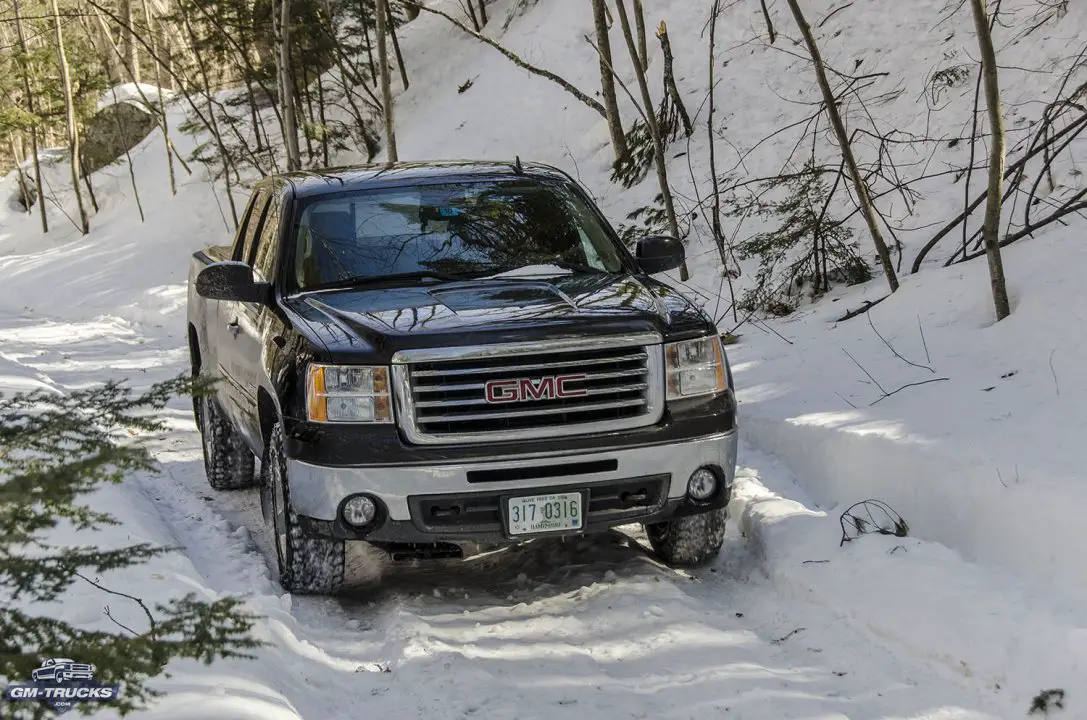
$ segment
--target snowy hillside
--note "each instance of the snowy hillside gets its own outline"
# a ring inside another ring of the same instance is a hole
[[[695,120],[694,134],[669,145],[670,177],[689,237],[690,293],[740,339],[728,349],[741,403],[741,468],[725,550],[716,566],[686,574],[663,568],[627,537],[612,536],[566,545],[543,543],[462,566],[388,571],[383,593],[332,600],[289,596],[279,585],[255,494],[213,492],[207,485],[190,404],[179,399],[168,410],[169,431],[153,443],[164,472],[102,491],[94,500],[124,521],[102,534],[102,544],[141,541],[180,546],[180,552],[110,577],[111,584],[153,600],[196,591],[204,597],[239,594],[261,619],[256,635],[269,643],[254,660],[172,666],[164,697],[143,716],[158,718],[548,718],[572,712],[587,718],[1024,718],[1039,691],[1066,688],[1064,717],[1087,718],[1087,545],[1078,529],[1087,498],[1081,439],[1087,431],[1085,219],[1076,213],[1005,249],[1013,314],[995,324],[984,259],[941,267],[961,243],[959,227],[910,275],[914,255],[963,205],[978,57],[969,10],[940,2],[805,3],[827,62],[844,73],[866,75],[865,109],[851,96],[843,112],[892,134],[882,147],[918,195],[886,194],[879,201],[901,245],[900,291],[849,321],[837,318],[887,294],[884,277],[833,291],[783,318],[734,317],[701,200],[710,182],[706,105],[709,2],[645,0],[650,27],[666,19],[676,54],[676,79]],[[173,196],[166,181],[165,145],[156,131],[131,153],[145,223],[141,222],[124,162],[93,174],[99,209],[85,238],[74,229],[64,154],[53,150],[44,169],[52,231],[43,236],[37,216],[16,211],[14,173],[0,183],[0,393],[45,386],[61,392],[120,377],[140,386],[187,371],[185,288],[190,253],[232,236],[223,185],[207,183],[197,163]],[[520,70],[494,50],[426,12],[400,30],[412,86],[397,97],[397,138],[402,160],[520,157],[554,164],[581,179],[616,226],[658,194],[653,175],[629,191],[609,181],[611,154],[605,120],[558,86]],[[740,182],[798,168],[813,149],[821,162],[838,164],[824,121],[809,125],[819,94],[785,1],[768,2],[778,36],[771,47],[758,2],[726,3],[716,26],[716,169]],[[1087,43],[1087,5],[1072,3],[1048,18],[1035,0],[1003,1],[998,36],[1010,163],[1029,143],[1041,112]],[[589,91],[600,86],[588,3],[540,0],[501,29],[512,0],[497,1],[486,32],[526,59]],[[869,497],[886,502],[909,522],[910,538],[868,536],[840,547],[842,511]],[[1077,140],[1054,166],[1053,204],[1080,188],[1087,144]],[[109,627],[98,591],[81,585],[57,613],[88,627]],[[725,233],[746,237],[772,226],[771,220],[727,218]],[[849,220],[864,256],[876,267],[863,222],[854,214]],[[660,49],[650,36],[650,74],[660,97]],[[184,156],[207,138],[179,133],[173,139]],[[933,74],[963,65],[968,75],[949,74],[934,96]],[[881,155],[879,141],[858,142],[866,163]],[[753,281],[754,260],[736,280],[737,295]],[[170,126],[179,127],[188,108],[170,103]],[[112,604],[122,621],[140,623],[141,613]],[[620,109],[629,124],[638,114],[621,91]],[[973,172],[971,199],[984,185],[985,169]],[[634,88],[625,57],[619,73]],[[335,164],[362,159],[347,152]]]

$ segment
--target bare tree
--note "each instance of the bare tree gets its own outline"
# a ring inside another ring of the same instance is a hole
[[[825,65],[811,29],[797,0],[787,0],[795,21],[802,34],[813,63],[826,111],[857,195],[857,200],[878,255],[891,292],[895,292],[899,285],[888,247],[883,237],[866,182],[860,172],[842,119],[837,106],[837,100],[831,88],[826,73]]]
[[[69,70],[63,40],[61,20],[57,0],[51,0],[51,7],[54,24],[60,74],[65,103],[66,121],[70,159],[70,167],[73,191],[75,195],[80,221],[79,229],[85,236],[89,231],[89,223],[79,186],[79,164],[80,160],[78,128]]]
[[[396,26],[390,4],[385,0],[386,6],[386,16],[389,33],[391,37],[395,55],[403,86],[405,90],[409,88],[409,81],[397,34]]]
[[[169,126],[165,106],[165,99],[163,95],[161,64],[158,59],[154,26],[152,13],[150,7],[150,0],[142,0],[145,22],[147,26],[148,39],[151,49],[155,80],[158,97],[158,115],[165,145],[169,181],[172,194],[177,195],[176,179],[173,159],[173,150],[169,132]],[[256,124],[254,124],[254,132],[258,131]],[[259,148],[259,132],[258,134],[258,150]]]
[[[29,113],[32,117],[33,124],[29,129],[31,141],[31,149],[33,156],[33,162],[40,217],[43,233],[48,233],[48,225],[38,151],[38,120],[36,114],[34,95],[31,90],[29,78],[29,68],[23,65],[23,84]],[[25,60],[29,57],[26,40],[23,31],[19,7],[19,0],[13,0],[14,17],[17,36],[21,52]]]
[[[606,116],[616,162],[623,160],[629,153],[627,142],[617,104],[615,84],[611,69],[613,65],[609,36],[609,27],[606,16],[606,0],[592,0],[592,4],[601,78],[601,86]]]
[[[635,17],[635,25],[637,34],[638,62],[643,73],[648,70],[648,56],[645,19],[642,0],[633,0],[633,9]]]
[[[671,190],[668,181],[663,141],[657,120],[655,108],[649,91],[646,75],[641,67],[624,0],[616,0],[616,7],[632,64],[634,65],[643,105],[646,123],[652,140],[658,180],[670,233],[678,240],[680,236]],[[681,269],[681,280],[685,281],[690,277],[685,261]]]
[[[207,103],[210,127],[213,136],[217,144],[223,167],[223,177],[234,229],[238,228],[238,220],[230,176],[231,166],[231,159],[224,142],[219,128],[211,91],[211,86],[205,60],[202,54],[197,53],[197,63],[202,82],[202,88]],[[181,3],[180,7],[183,22],[194,47],[197,45],[195,32],[186,8],[186,3]]]
[[[278,60],[279,93],[282,110],[287,169],[293,172],[302,168],[298,143],[296,114],[294,98],[294,85],[291,67],[290,25],[291,21],[290,0],[280,0],[281,4],[280,10]]]
[[[387,0],[376,0],[376,23],[377,51],[381,85],[387,146],[387,161],[392,162],[398,162],[398,153],[396,143],[394,120],[393,102],[389,69],[389,60],[386,42]]]
[[[712,8],[709,29],[708,96],[708,109],[707,124],[710,173],[713,195],[711,209],[711,229],[721,260],[723,272],[728,284],[734,322],[738,322],[738,310],[733,282],[733,277],[729,261],[721,219],[720,183],[717,174],[716,163],[714,125],[715,104],[716,26],[720,11],[720,0],[714,0]]]
[[[122,29],[122,42],[125,60],[131,75],[136,83],[141,82],[141,73],[137,46],[134,36],[134,15],[133,0],[122,0],[121,5],[122,14],[125,20],[125,25]]]
[[[982,69],[989,123],[991,132],[988,189],[983,233],[997,321],[1001,320],[1010,315],[1010,305],[1005,281],[999,237],[1002,201],[1002,184],[1005,160],[1005,135],[1001,111],[998,72],[985,0],[970,0],[982,63]]]
[[[485,5],[487,0],[478,0],[479,6],[479,13],[481,26],[487,26],[488,18]]]

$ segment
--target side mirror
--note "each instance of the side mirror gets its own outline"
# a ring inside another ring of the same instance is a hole
[[[636,246],[635,256],[641,270],[648,274],[656,274],[680,267],[685,262],[685,252],[682,243],[674,237],[660,235],[662,236],[649,236],[641,239]]]
[[[264,304],[268,302],[271,292],[271,286],[267,283],[254,281],[252,269],[242,261],[224,261],[208,265],[196,277],[196,291],[201,297],[212,300],[225,300]]]

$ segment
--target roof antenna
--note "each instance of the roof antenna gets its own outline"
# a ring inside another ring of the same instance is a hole
[[[519,156],[515,156],[514,172],[519,175],[525,174],[524,173]]]

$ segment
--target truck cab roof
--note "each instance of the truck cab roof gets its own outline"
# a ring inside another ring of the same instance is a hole
[[[525,178],[569,182],[573,180],[566,173],[549,165],[534,162],[481,160],[452,160],[431,162],[405,162],[334,167],[315,171],[300,171],[271,176],[268,181],[278,178],[288,181],[295,196],[300,198],[360,189],[406,185],[436,184],[474,179]]]

